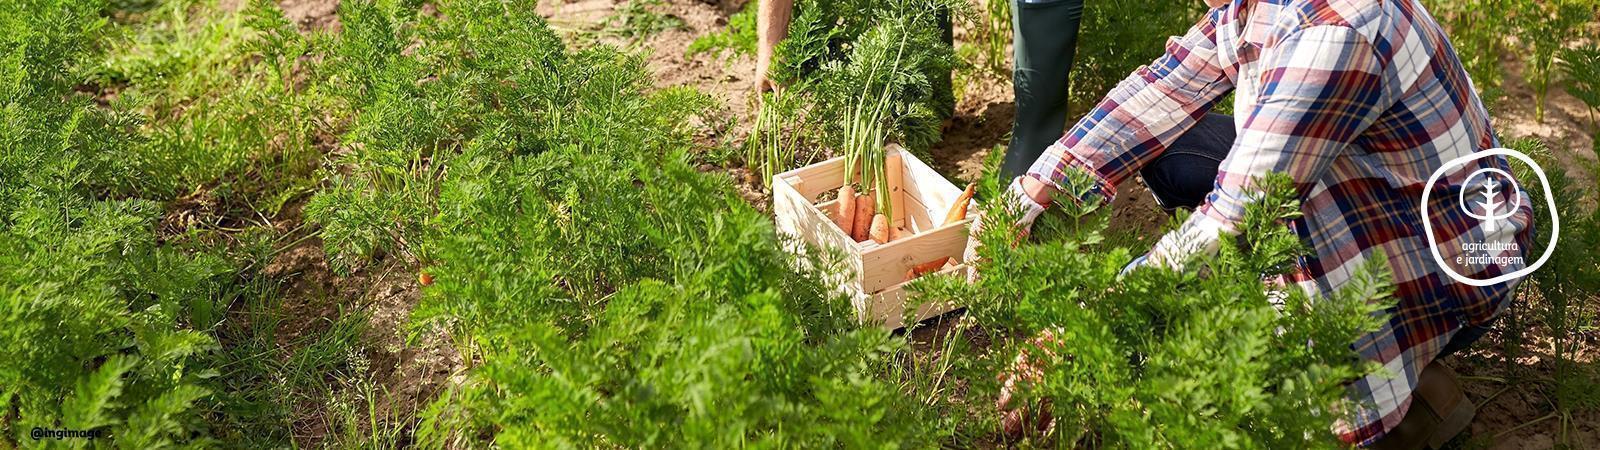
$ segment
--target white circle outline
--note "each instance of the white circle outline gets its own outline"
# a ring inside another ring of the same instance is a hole
[[[1490,167],[1480,169],[1470,174],[1467,178],[1463,180],[1463,186],[1470,186],[1472,179],[1482,173],[1495,173],[1501,175],[1511,182],[1512,192],[1520,192],[1520,185],[1511,174],[1503,170],[1496,168]],[[1462,208],[1469,217],[1481,220],[1498,220],[1506,218],[1514,214],[1515,210],[1521,207],[1521,195],[1512,195],[1511,197],[1514,201],[1507,214],[1500,216],[1495,216],[1491,214],[1478,215],[1471,212],[1470,208]],[[1464,196],[1469,189],[1463,188],[1458,192],[1458,205],[1465,205]]]
[[[1420,212],[1430,250],[1435,261],[1446,274],[1455,280],[1473,286],[1482,287],[1525,276],[1545,264],[1552,255],[1559,236],[1559,220],[1552,192],[1547,178],[1541,167],[1525,154],[1518,151],[1505,148],[1493,148],[1458,157],[1447,162],[1432,174],[1426,184],[1423,191]],[[1434,240],[1434,235],[1428,215],[1428,203],[1433,185],[1448,169],[1465,164],[1470,161],[1496,155],[1501,155],[1514,157],[1528,164],[1539,178],[1548,204],[1551,223],[1551,237],[1547,248],[1541,257],[1532,265],[1511,273],[1484,280],[1467,277],[1456,273],[1443,259]]]

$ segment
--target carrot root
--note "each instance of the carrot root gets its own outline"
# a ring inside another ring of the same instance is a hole
[[[961,195],[957,198],[948,212],[944,222],[947,224],[962,220],[966,217],[969,203],[975,194],[976,187],[976,183],[969,183]]]
[[[888,243],[890,239],[890,233],[888,223],[888,218],[883,214],[879,213],[874,215],[870,224],[870,236],[872,240],[880,244]]]
[[[938,259],[913,266],[907,273],[906,278],[908,280],[914,279],[928,273],[936,271],[944,266],[951,258],[947,256]]]
[[[837,226],[848,236],[854,236],[855,222],[856,196],[853,186],[847,184],[840,188],[838,193],[837,210],[833,218]]]
[[[857,195],[855,203],[856,208],[853,219],[854,226],[851,237],[857,242],[862,242],[869,238],[872,217],[874,216],[873,200],[870,191],[864,195]]]

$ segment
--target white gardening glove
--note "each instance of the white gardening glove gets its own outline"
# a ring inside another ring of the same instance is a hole
[[[1022,177],[1016,177],[1011,183],[1003,195],[1004,205],[1014,212],[1020,212],[1020,217],[1015,224],[1023,236],[1027,235],[1033,222],[1045,211],[1045,206],[1035,201],[1026,193],[1022,183]],[[969,264],[977,260],[977,249],[981,244],[978,238],[984,217],[975,220],[969,231],[967,243],[962,260]],[[968,271],[969,281],[974,280],[976,276],[975,269],[969,266]]]

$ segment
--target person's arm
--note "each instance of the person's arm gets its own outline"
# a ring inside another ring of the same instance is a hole
[[[1067,134],[1044,151],[1024,176],[1016,177],[1005,191],[1005,203],[1020,215],[1017,224],[1024,234],[1050,202],[1053,193],[1065,185],[1071,172],[1082,171],[1092,175],[1095,187],[1088,193],[1074,193],[1080,201],[1109,200],[1114,193],[1113,187],[1157,155],[1208,111],[1217,98],[1234,88],[1217,54],[1216,27],[1227,8],[1218,8],[1211,11],[1183,36],[1169,39],[1165,54],[1150,64],[1140,68],[1123,81]],[[981,222],[971,230],[964,261],[976,261],[979,243],[976,237],[982,228]]]
[[[1183,36],[1169,39],[1165,54],[1150,64],[1140,68],[1123,81],[1056,143],[1050,146],[1013,188],[1043,205],[1048,204],[1051,193],[1064,185],[1069,171],[1080,170],[1091,174],[1095,180],[1095,189],[1080,199],[1086,201],[1109,200],[1114,194],[1114,187],[1164,151],[1166,146],[1191,127],[1210,109],[1215,100],[1233,89],[1233,83],[1218,55],[1216,35],[1218,23],[1230,10],[1220,7],[1211,11]]]
[[[1178,229],[1163,236],[1149,255],[1149,263],[1182,270],[1183,263],[1196,254],[1209,254],[1218,248],[1221,236],[1237,234],[1236,225],[1242,221],[1246,204],[1251,200],[1255,178],[1271,173],[1282,173],[1291,178],[1298,194],[1304,199],[1333,161],[1394,102],[1392,93],[1402,88],[1385,82],[1386,65],[1372,43],[1349,26],[1319,25],[1284,31],[1268,43],[1262,54],[1261,92],[1244,116],[1243,125],[1227,158],[1220,165],[1216,186],[1203,205]]]
[[[758,42],[755,80],[757,92],[764,92],[775,87],[773,83],[768,79],[769,69],[777,44],[784,39],[791,20],[793,5],[793,0],[755,0],[759,2],[757,14],[757,34]]]

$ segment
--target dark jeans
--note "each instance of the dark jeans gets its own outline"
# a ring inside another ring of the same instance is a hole
[[[1013,77],[1015,101],[1015,116],[1011,138],[1001,169],[1006,179],[1024,174],[1045,149],[1063,135],[1067,117],[1067,95],[1069,91],[1069,76],[1075,56],[1077,38],[1083,13],[1084,0],[1052,0],[1028,3],[1021,0],[1011,0],[1014,53]]]
[[[1193,209],[1199,206],[1213,189],[1220,163],[1230,151],[1236,135],[1233,118],[1224,114],[1208,113],[1189,130],[1178,138],[1159,156],[1141,169],[1141,176],[1161,207],[1170,211],[1179,208]]]
[[[1483,325],[1464,325],[1445,345],[1435,359],[1442,359],[1448,356],[1452,355],[1469,347],[1488,332],[1493,321],[1492,320]]]
[[[1197,208],[1213,189],[1220,163],[1229,153],[1236,134],[1232,117],[1209,112],[1192,128],[1180,137],[1161,155],[1141,169],[1141,175],[1159,205],[1169,211],[1179,208]],[[1487,333],[1491,323],[1480,325],[1464,325],[1445,345],[1436,359],[1444,358],[1467,348]]]

